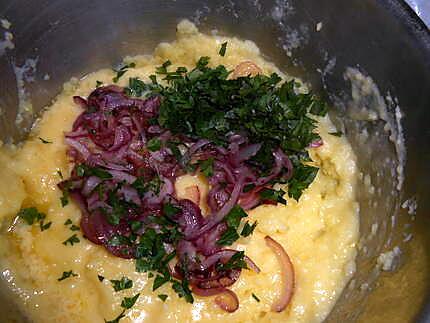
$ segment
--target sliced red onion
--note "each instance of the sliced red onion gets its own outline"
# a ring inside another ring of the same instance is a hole
[[[288,180],[292,175],[293,170],[293,166],[290,160],[281,150],[282,149],[278,149],[272,153],[275,159],[275,166],[270,175],[266,177],[262,177],[257,180],[255,184],[258,186],[261,186],[266,184],[277,177],[281,172],[284,167],[287,169],[287,174],[285,175],[285,179]]]
[[[308,146],[311,148],[317,148],[323,145],[323,141],[321,139],[311,142],[312,143]]]
[[[126,126],[122,125],[119,125],[115,130],[115,136],[113,145],[107,150],[110,151],[115,151],[119,149],[121,147],[129,143],[131,139],[131,135]]]
[[[230,161],[235,167],[239,166],[239,164],[249,159],[257,154],[261,147],[260,143],[256,144],[254,144],[248,145],[240,149],[234,154],[230,156]]]
[[[85,183],[82,189],[82,194],[87,197],[92,193],[92,192],[102,181],[101,179],[95,176],[91,176],[87,179],[86,179]]]
[[[66,138],[65,140],[66,144],[75,149],[82,157],[85,161],[90,156],[90,152],[86,146],[78,141],[78,140],[70,138]]]
[[[267,246],[272,249],[276,256],[278,260],[279,264],[281,268],[281,280],[282,280],[280,297],[272,305],[272,310],[276,312],[281,312],[286,309],[286,308],[290,302],[294,292],[295,279],[294,268],[292,263],[288,255],[283,247],[276,241],[269,236],[266,236],[265,239]]]
[[[239,305],[239,301],[236,294],[232,291],[228,289],[226,289],[221,293],[217,294],[215,298],[215,302],[219,307],[225,311],[230,313],[234,312],[238,309]]]
[[[108,172],[112,175],[113,179],[118,180],[116,181],[122,182],[124,181],[130,184],[131,184],[136,181],[136,177],[127,173],[122,171],[112,170],[108,170]]]

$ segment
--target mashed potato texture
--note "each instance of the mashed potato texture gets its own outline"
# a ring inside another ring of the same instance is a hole
[[[235,248],[242,250],[262,269],[260,274],[245,269],[232,288],[240,300],[239,310],[228,314],[215,305],[212,298],[195,297],[194,305],[179,299],[167,284],[154,292],[146,273],[136,273],[133,261],[111,256],[103,247],[95,245],[84,238],[80,231],[72,231],[64,223],[69,219],[79,226],[80,210],[71,202],[63,208],[60,202],[61,192],[57,187],[61,174],[67,179],[71,170],[64,141],[64,131],[70,131],[73,121],[82,110],[71,100],[73,95],[88,96],[99,80],[109,85],[116,74],[109,68],[89,74],[81,80],[72,79],[36,124],[28,140],[18,148],[2,147],[0,153],[0,252],[2,273],[10,288],[19,297],[22,309],[34,322],[87,322],[96,323],[114,319],[121,311],[121,299],[140,293],[140,297],[120,322],[237,322],[321,322],[329,313],[355,269],[356,246],[359,232],[358,205],[355,199],[355,191],[357,170],[353,151],[345,138],[329,135],[335,129],[328,117],[319,119],[318,131],[324,142],[322,147],[310,149],[310,154],[320,169],[315,180],[298,201],[287,198],[287,205],[262,205],[249,212],[250,221],[259,221],[254,234],[247,238],[241,238]],[[224,64],[230,70],[245,59],[256,63],[265,73],[276,72],[286,77],[272,64],[263,59],[255,43],[234,38],[208,36],[200,33],[192,23],[185,21],[178,25],[176,41],[158,44],[152,56],[127,57],[124,61],[137,63],[119,81],[119,85],[127,86],[128,78],[137,76],[146,81],[156,67],[169,58],[174,67],[185,66],[190,69],[201,56],[210,56],[212,65]],[[280,293],[280,269],[276,258],[263,240],[268,234],[284,247],[295,266],[296,286],[292,301],[283,313],[271,312],[271,305]],[[34,206],[46,214],[46,221],[52,221],[51,228],[43,231],[36,225],[30,226],[19,220],[13,220],[20,208]],[[131,289],[115,292],[109,280],[124,277],[130,278],[134,283]],[[205,186],[202,178],[187,176],[177,181],[178,196],[190,182]],[[81,241],[72,246],[61,243],[75,233]],[[218,55],[219,48],[225,40],[229,43],[225,57]],[[62,274],[72,269],[78,276],[58,281]],[[159,293],[169,295],[165,303],[158,297]],[[39,137],[52,142],[44,145]],[[106,278],[100,283],[98,274]],[[259,298],[259,303],[253,297],[253,293]]]

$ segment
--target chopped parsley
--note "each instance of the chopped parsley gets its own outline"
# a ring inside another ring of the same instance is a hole
[[[77,236],[77,234],[74,234],[71,236],[62,243],[67,246],[69,243],[72,247],[75,244],[80,242],[80,240]]]
[[[199,166],[202,173],[208,178],[212,177],[212,176],[214,172],[214,158],[212,157],[210,157],[207,159],[199,162]]]
[[[100,87],[100,86],[104,83],[98,80],[96,80],[96,88]]]
[[[44,223],[44,220],[41,220],[40,223],[40,230],[42,231],[46,230],[50,228],[52,224],[52,221],[48,222],[49,223]]]
[[[72,224],[72,220],[71,219],[67,219],[64,224],[65,225],[67,226],[68,225]]]
[[[69,201],[69,195],[68,190],[64,189],[66,190],[63,190],[63,194],[60,198],[60,200],[62,207],[66,207],[64,206],[68,205]]]
[[[104,169],[100,167],[90,167],[84,164],[78,164],[80,165],[76,166],[76,171],[77,175],[81,177],[86,176],[95,176],[101,179],[110,179],[113,177],[112,176],[109,172]]]
[[[44,144],[51,144],[54,142],[41,138],[42,137],[37,138]]]
[[[260,299],[253,293],[252,292],[252,297],[258,302],[260,302]]]
[[[105,277],[101,275],[97,275],[99,281],[102,282],[104,281]]]
[[[224,44],[223,42],[219,51],[219,55],[223,57],[225,56],[227,46],[227,42],[224,42]]]
[[[295,165],[294,172],[294,176],[290,179],[288,187],[288,195],[292,197],[297,200],[299,199],[304,189],[305,189],[312,183],[316,176],[318,171],[317,167],[310,166],[302,164],[297,164],[299,165]]]
[[[335,131],[337,132],[329,132],[329,134],[335,136],[340,137],[344,134],[340,131]]]
[[[120,78],[126,73],[129,68],[134,68],[136,66],[135,63],[129,63],[131,64],[126,64],[117,69],[114,69],[115,73],[116,71],[116,76],[112,79],[114,83],[117,83]]]
[[[163,209],[164,215],[168,216],[166,217],[171,217],[179,213],[181,210],[180,208],[175,206],[170,203],[166,203],[163,205]]]
[[[181,280],[183,281],[173,281],[172,286],[173,290],[177,293],[180,298],[184,297],[185,301],[189,303],[193,303],[194,301],[191,291],[189,287],[188,281],[185,279]]]
[[[61,171],[62,170],[57,170],[57,173],[61,179],[63,179],[63,175]]]
[[[71,270],[70,271],[64,272],[63,273],[61,277],[56,280],[61,281],[71,277],[76,277],[79,275],[75,273]]]
[[[257,221],[255,221],[251,226],[248,221],[247,221],[243,227],[243,228],[240,235],[244,237],[247,237],[252,234],[257,224]]]
[[[283,189],[277,190],[276,190],[268,188],[263,188],[260,192],[260,196],[262,200],[268,200],[286,205],[287,203],[287,201],[282,197],[285,195],[285,191],[281,190]]]
[[[17,215],[18,217],[23,219],[28,225],[32,225],[39,222],[40,230],[44,231],[50,228],[52,224],[52,221],[45,223],[46,215],[47,214],[38,211],[37,208],[33,207],[28,207],[30,208],[25,208],[20,210]]]
[[[79,231],[80,229],[80,227],[76,225],[72,224],[69,229],[72,231]]]
[[[159,298],[164,302],[165,302],[168,297],[168,295],[164,294],[159,294],[158,297]]]
[[[115,319],[111,320],[109,320],[109,321],[105,319],[105,323],[119,323],[120,320],[125,317],[125,310],[123,310]]]
[[[32,207],[28,208],[25,208],[20,210],[17,215],[21,218],[29,225],[31,225],[40,221],[46,217],[47,216],[43,213],[39,212],[36,207]]]
[[[126,277],[123,277],[119,280],[110,280],[115,291],[116,292],[123,290],[132,288],[133,284],[133,281]]]
[[[158,138],[152,138],[147,142],[146,147],[151,151],[156,151],[160,150],[161,146],[161,140]]]
[[[245,260],[244,259],[244,255],[245,257],[244,251],[238,251],[224,264],[218,264],[217,266],[217,270],[220,271],[225,271],[235,269],[246,269],[248,268]]]
[[[121,307],[125,309],[131,309],[129,308],[133,307],[140,295],[139,293],[132,297],[126,297],[122,300]]]
[[[224,232],[216,243],[217,244],[223,246],[227,246],[232,244],[240,238],[240,237],[237,231],[241,221],[241,219],[247,217],[246,213],[239,205],[235,205],[225,217],[224,220],[227,225],[227,230]]]

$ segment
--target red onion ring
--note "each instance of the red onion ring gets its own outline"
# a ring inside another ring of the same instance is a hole
[[[264,238],[267,245],[275,254],[277,258],[281,268],[281,280],[282,278],[281,293],[279,299],[275,301],[272,305],[272,311],[277,312],[282,312],[287,307],[290,302],[294,292],[295,279],[294,268],[292,263],[288,255],[283,247],[277,242],[269,236],[267,236]]]

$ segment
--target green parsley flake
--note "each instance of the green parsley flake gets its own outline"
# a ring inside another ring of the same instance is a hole
[[[252,234],[254,230],[257,225],[257,221],[256,221],[251,225],[249,225],[249,222],[246,222],[242,230],[240,235],[244,237],[247,237]]]
[[[220,271],[226,271],[234,269],[248,269],[246,262],[244,259],[245,256],[244,251],[238,251],[224,264],[220,264],[217,266],[217,270]]]
[[[170,217],[171,217],[179,213],[181,210],[180,208],[173,205],[169,203],[165,203],[163,206],[163,212],[165,216]]]
[[[201,171],[205,176],[205,177],[209,178],[213,176],[214,171],[213,167],[214,163],[214,159],[215,158],[211,157],[207,159],[199,162],[199,166]]]
[[[158,297],[159,298],[164,302],[165,302],[168,297],[168,295],[164,294],[159,294]]]
[[[119,280],[110,280],[115,291],[116,292],[123,290],[132,288],[133,284],[133,281],[126,277],[123,277]]]
[[[253,293],[252,292],[252,297],[258,302],[260,302],[260,299]]]
[[[118,69],[114,69],[115,73],[116,71],[116,76],[112,79],[114,83],[117,83],[120,78],[126,73],[129,68],[135,68],[135,63],[132,63],[124,65]]]
[[[329,132],[330,135],[340,137],[344,134],[340,131],[335,131],[337,132]]]
[[[161,146],[161,140],[158,138],[152,138],[147,142],[146,147],[151,151],[156,151],[160,150]]]
[[[72,224],[72,220],[71,219],[67,219],[64,224],[65,225],[67,226],[68,225]]]
[[[70,230],[73,231],[79,231],[80,229],[80,227],[73,224],[70,226]]]
[[[41,138],[42,137],[37,138],[44,144],[51,144],[54,142]]]
[[[123,307],[125,309],[131,309],[129,308],[133,307],[140,295],[139,293],[134,296],[129,298],[130,297],[126,297],[122,300],[121,307]]]
[[[260,196],[262,200],[267,200],[279,203],[286,205],[287,203],[287,201],[282,197],[284,196],[286,192],[281,189],[280,190],[276,190],[268,188],[263,188],[260,192]]]
[[[99,281],[102,282],[104,281],[105,277],[101,275],[97,275]]]
[[[224,42],[224,44],[223,42],[219,51],[219,55],[223,57],[225,56],[227,46],[227,42]]]
[[[49,222],[45,224],[43,219],[41,222],[40,220],[40,230],[43,231],[44,231],[50,228],[52,224],[52,221]]]
[[[226,231],[222,234],[220,238],[216,243],[221,246],[228,246],[232,244],[240,238],[240,237],[237,231],[241,221],[241,219],[247,217],[246,213],[239,205],[235,205],[225,217],[224,220],[228,227]]]
[[[105,319],[105,323],[119,323],[120,320],[125,317],[125,310],[123,310],[115,319],[111,320],[109,320],[109,321]]]
[[[80,240],[77,236],[77,234],[73,234],[73,235],[63,242],[63,244],[67,246],[67,244],[70,244],[72,247],[75,243],[79,243],[80,241]]]
[[[47,216],[43,213],[39,212],[36,207],[32,207],[28,208],[25,208],[20,210],[17,215],[25,221],[28,225],[32,225],[34,223],[38,222],[46,217]]]
[[[71,270],[70,271],[64,272],[63,273],[61,277],[56,280],[61,281],[71,277],[76,277],[79,275],[75,273]]]

